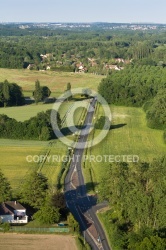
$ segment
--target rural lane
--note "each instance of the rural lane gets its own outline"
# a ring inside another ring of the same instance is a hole
[[[75,219],[79,222],[80,228],[87,242],[91,245],[92,249],[97,250],[110,250],[104,231],[97,217],[96,212],[97,209],[95,197],[87,195],[86,186],[84,182],[84,178],[83,177],[81,164],[84,153],[84,148],[85,147],[90,129],[92,125],[92,122],[94,114],[94,108],[97,102],[96,98],[93,98],[88,109],[86,117],[84,123],[84,127],[81,131],[80,136],[76,145],[70,165],[69,170],[65,179],[65,183],[64,188],[65,194],[66,204],[71,213],[74,215]],[[78,146],[80,142],[85,146],[80,149]]]

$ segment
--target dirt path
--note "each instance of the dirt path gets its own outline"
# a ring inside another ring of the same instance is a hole
[[[68,236],[62,235],[42,235],[34,234],[36,235],[30,234],[18,234],[4,233],[0,233],[0,249],[11,250],[39,250],[43,249],[52,250],[77,250],[77,248],[75,240],[72,236],[66,235]]]

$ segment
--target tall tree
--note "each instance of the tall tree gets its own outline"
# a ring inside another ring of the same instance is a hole
[[[41,87],[41,89],[42,99],[44,102],[45,98],[49,97],[51,93],[50,89],[46,86],[45,86]]]
[[[48,187],[48,181],[46,177],[41,173],[39,173],[35,171],[34,171],[28,176],[27,177],[25,182],[23,185],[21,192],[22,201],[30,205],[35,208],[39,208],[44,204],[47,193]]]
[[[0,203],[11,199],[12,194],[11,193],[11,189],[10,184],[7,179],[1,171],[0,169]]]
[[[60,209],[63,208],[67,207],[66,206],[64,195],[62,192],[58,191],[52,195],[51,200],[52,205]]]
[[[2,91],[3,95],[3,99],[4,107],[6,107],[10,98],[10,95],[9,84],[7,80],[5,80],[3,84],[3,90]]]
[[[59,222],[60,218],[60,216],[59,209],[54,207],[55,206],[51,206],[49,203],[45,203],[34,215],[33,217],[40,222],[46,224],[51,224]]]
[[[65,92],[65,97],[68,101],[69,100],[72,98],[71,88],[71,85],[69,81],[67,84],[67,86]]]
[[[35,83],[35,89],[33,93],[33,97],[34,97],[36,105],[40,100],[41,102],[42,96],[42,89],[41,89],[39,80],[38,79]]]

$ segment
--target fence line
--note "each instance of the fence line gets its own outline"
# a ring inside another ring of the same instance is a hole
[[[70,229],[69,231],[69,228],[34,228],[22,227],[16,226],[18,227],[11,227],[10,230],[12,232],[31,232],[46,233],[69,233]]]

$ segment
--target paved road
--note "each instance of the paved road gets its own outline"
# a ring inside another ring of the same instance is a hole
[[[81,230],[87,242],[91,245],[92,249],[96,250],[100,249],[101,250],[110,250],[105,234],[99,221],[96,215],[96,201],[93,196],[88,196],[87,194],[81,167],[81,162],[84,152],[84,147],[80,149],[77,145],[81,142],[85,145],[87,140],[89,131],[91,126],[94,113],[94,109],[96,102],[95,98],[93,98],[88,110],[86,118],[84,124],[84,128],[81,132],[80,137],[76,146],[69,170],[65,180],[65,197],[67,206],[78,222],[79,222]]]

